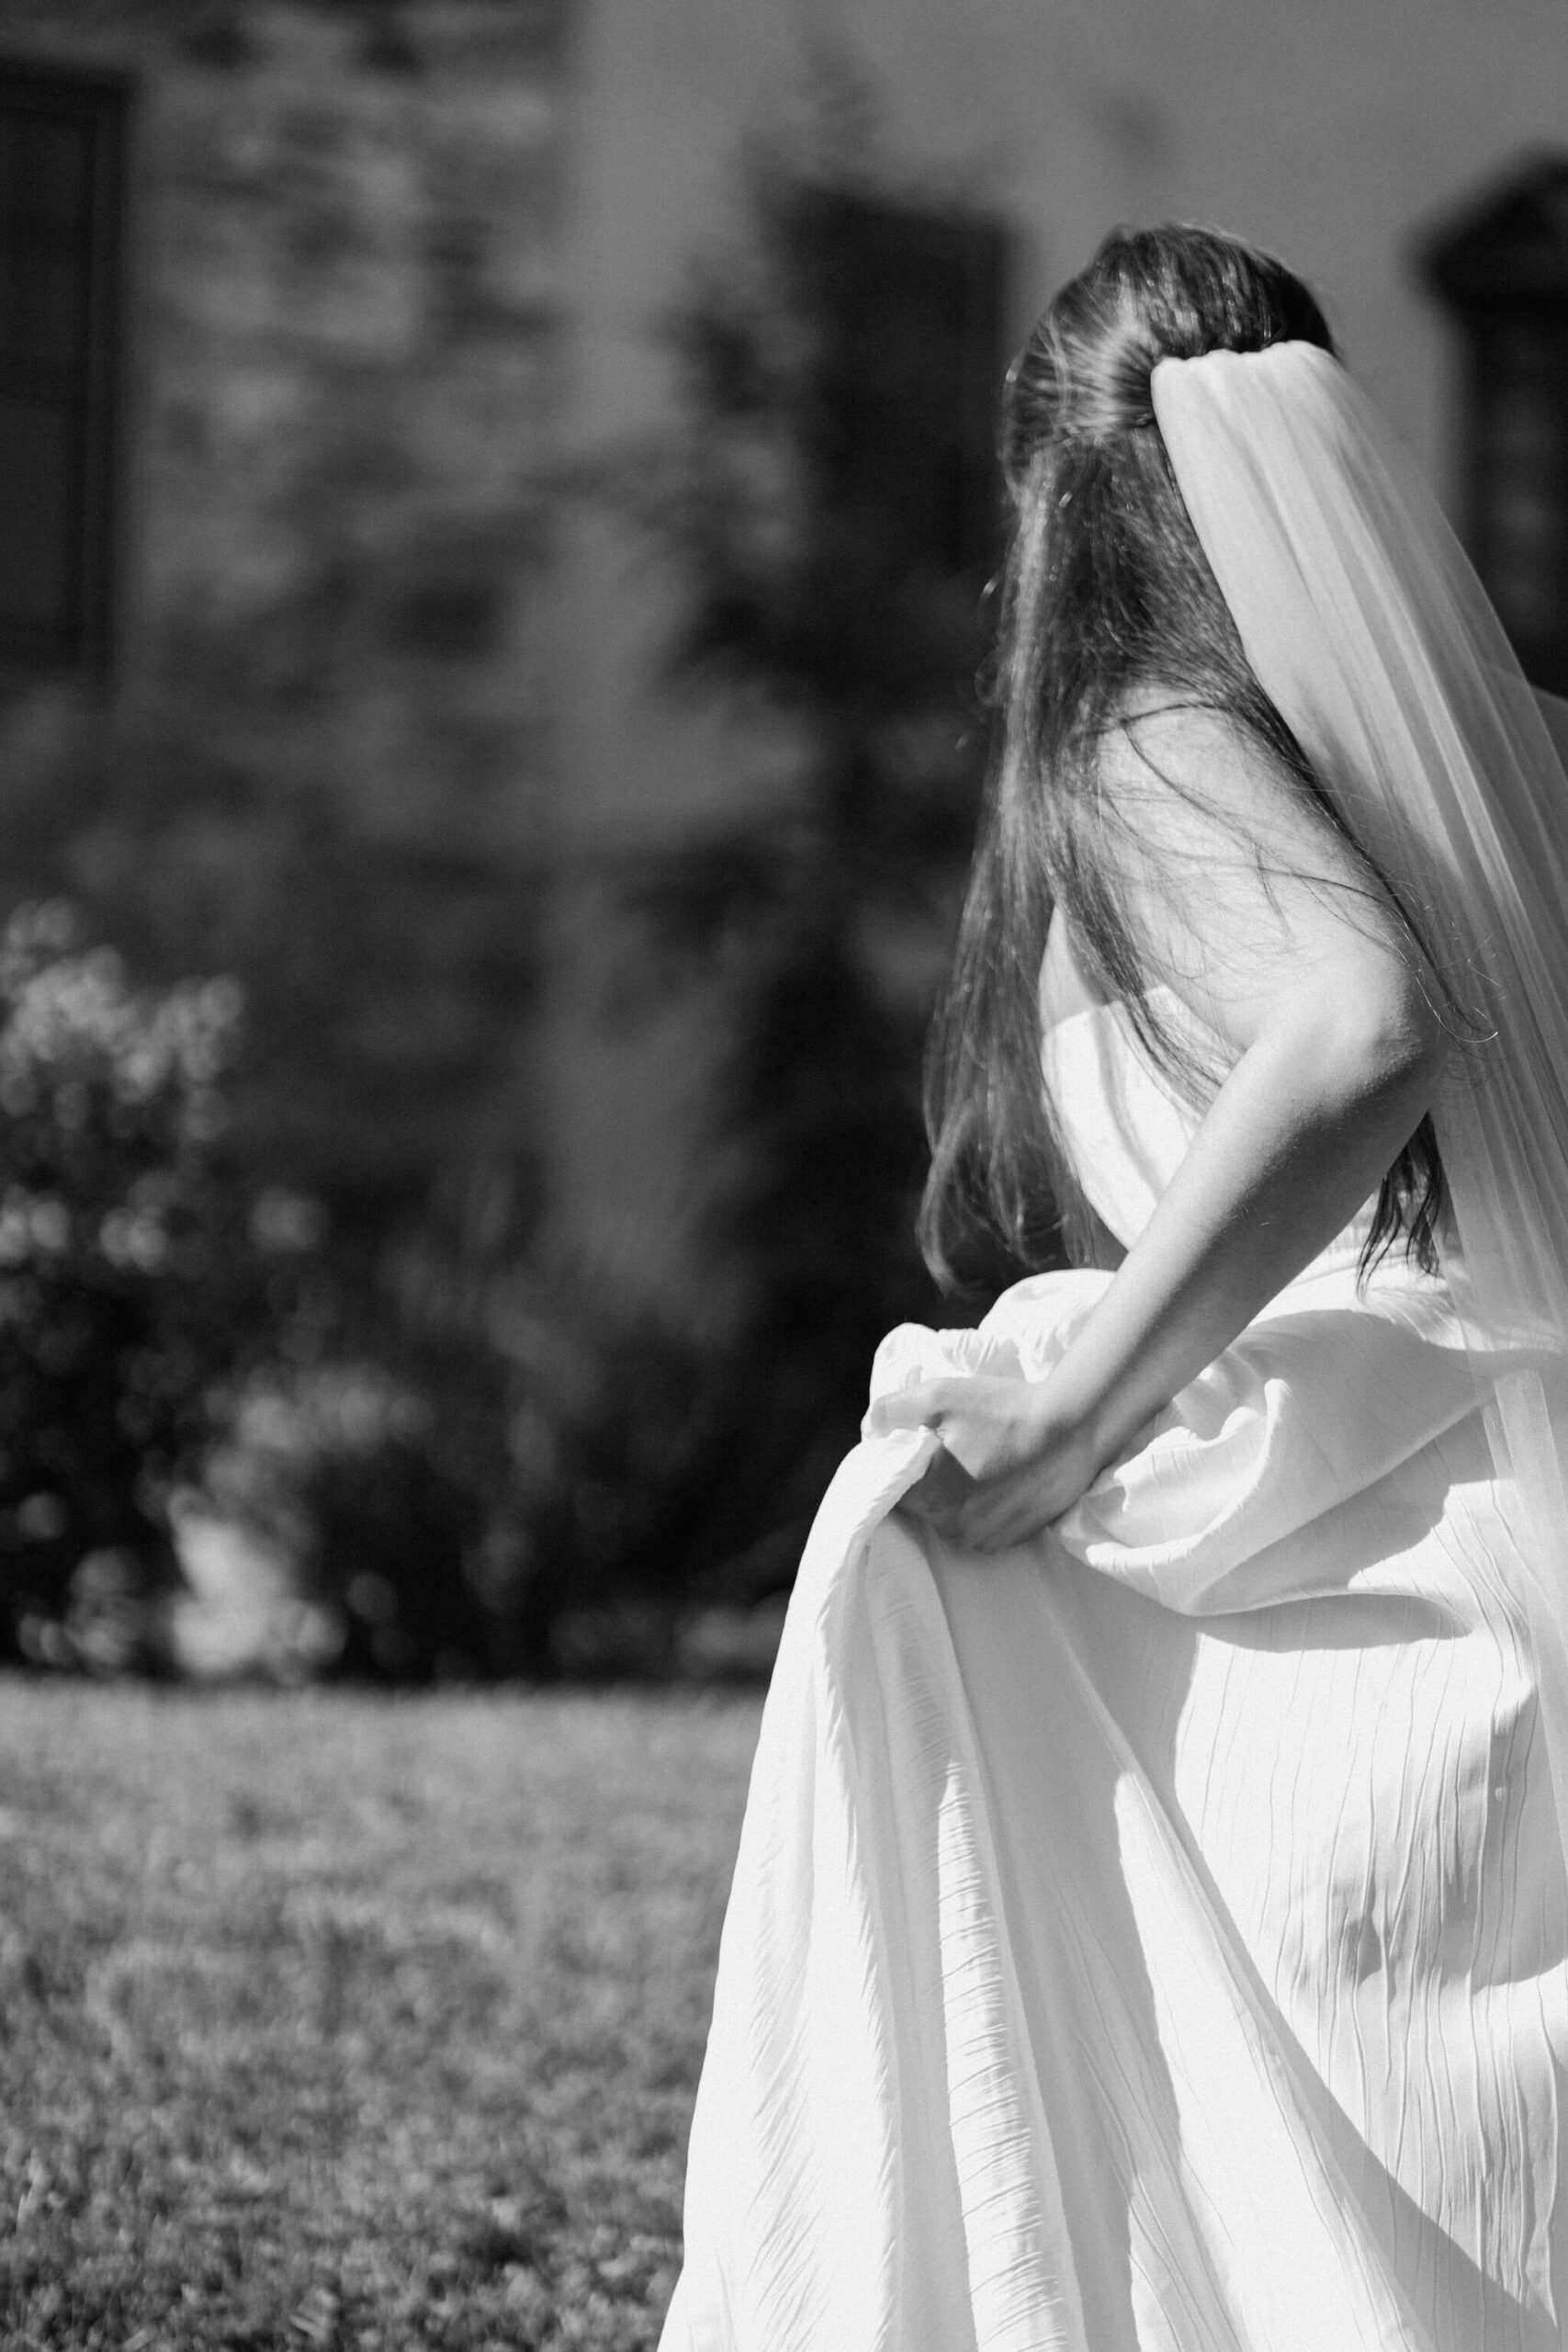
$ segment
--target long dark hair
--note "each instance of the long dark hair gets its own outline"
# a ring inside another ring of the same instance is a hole
[[[1055,1130],[1040,1076],[1039,978],[1052,908],[1061,907],[1077,956],[1107,996],[1120,998],[1148,1056],[1196,1102],[1216,1078],[1148,992],[1154,972],[1118,886],[1117,831],[1128,822],[1097,786],[1098,748],[1134,693],[1220,714],[1256,740],[1320,820],[1343,841],[1370,896],[1393,907],[1423,964],[1420,938],[1257,679],[1187,514],[1152,409],[1151,376],[1157,360],[1305,339],[1333,353],[1331,334],[1313,293],[1277,260],[1222,233],[1185,226],[1112,233],[1040,319],[1008,378],[1001,457],[1014,519],[1002,590],[994,689],[998,741],[947,994],[933,1026],[927,1069],[926,1117],[932,1154],[919,1232],[931,1270],[949,1288],[968,1243],[987,1233],[1027,1267],[1087,1252],[1089,1225]],[[1363,1272],[1402,1236],[1414,1260],[1431,1272],[1446,1196],[1436,1133],[1425,1118],[1383,1180],[1362,1261]]]

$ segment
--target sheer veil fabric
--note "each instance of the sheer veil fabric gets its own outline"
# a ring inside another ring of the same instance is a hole
[[[1340,363],[1304,341],[1158,363],[1152,377],[1155,413],[1183,500],[1258,680],[1293,730],[1354,835],[1374,855],[1423,932],[1461,1019],[1449,1077],[1435,1116],[1460,1245],[1444,1267],[1461,1313],[1498,1478],[1517,1501],[1529,1589],[1523,1596],[1536,1650],[1559,1822],[1568,1831],[1568,783],[1556,744],[1568,741],[1564,706],[1533,694],[1482,586],[1409,456]]]

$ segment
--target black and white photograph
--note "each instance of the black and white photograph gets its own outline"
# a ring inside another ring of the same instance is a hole
[[[1568,12],[1555,0],[0,0],[0,2352],[1568,2352]]]

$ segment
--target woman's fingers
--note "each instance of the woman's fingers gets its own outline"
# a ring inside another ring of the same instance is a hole
[[[901,1506],[928,1523],[953,1544],[981,1552],[997,1553],[1034,1539],[1055,1519],[1071,1497],[1058,1490],[1060,1482],[1041,1464],[1026,1464],[977,1479],[964,1466],[953,1446],[963,1439],[961,1427],[948,1426],[942,1445],[920,1477],[904,1494]]]
[[[987,1478],[998,1471],[1019,1446],[1018,1384],[998,1385],[967,1378],[924,1383],[879,1400],[867,1421],[872,1434],[880,1435],[895,1430],[928,1428],[937,1432],[945,1450],[971,1478]]]
[[[966,1385],[946,1379],[917,1385],[889,1393],[874,1400],[870,1417],[874,1429],[879,1433],[897,1429],[939,1426],[942,1416],[953,1409],[955,1396]]]
[[[1062,1509],[1049,1479],[1032,1464],[973,1486],[953,1514],[950,1532],[954,1541],[981,1551],[997,1552],[1028,1542],[1043,1532]]]

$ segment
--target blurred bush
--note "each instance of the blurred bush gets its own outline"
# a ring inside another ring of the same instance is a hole
[[[111,951],[86,942],[73,910],[58,901],[15,910],[0,935],[0,1656],[105,1670],[159,1663],[165,1654],[159,1599],[178,1582],[169,1517],[170,1496],[198,1474],[231,1387],[277,1320],[305,1230],[292,1204],[248,1186],[228,1159],[227,1095],[242,1012],[239,989],[227,978],[138,991]]]
[[[268,1673],[333,1672],[387,1679],[652,1670],[670,1657],[687,1527],[706,1478],[696,1428],[707,1411],[691,1348],[601,1295],[585,1274],[536,1261],[536,1144],[525,1053],[536,887],[482,845],[369,837],[319,778],[280,778],[220,745],[220,718],[191,695],[179,708],[152,696],[109,715],[41,699],[14,722],[0,810],[0,871],[73,895],[81,911],[14,916],[28,1022],[51,990],[79,1016],[48,1034],[71,1068],[0,1104],[0,1158],[28,1202],[28,1367],[0,1363],[0,1423],[16,1440],[20,1487],[0,1491],[24,1654],[53,1665],[156,1662],[176,1570],[168,1503],[182,1498],[208,1551],[214,1512],[254,1542],[253,1584],[292,1582],[270,1611],[248,1601],[249,1648],[203,1632],[201,1655]],[[66,1510],[60,1479],[20,1464],[69,1452],[72,1428],[97,1465]],[[158,1040],[160,1082],[130,1105],[114,1056],[135,1057],[143,1028]],[[69,1250],[51,1256],[66,1180],[83,1191]],[[171,976],[205,961],[237,977],[198,988]],[[103,1129],[119,1156],[99,1167],[83,1139]],[[131,989],[105,935],[152,982]],[[85,1098],[107,1107],[73,1126]]]
[[[707,1453],[704,1388],[691,1351],[597,1298],[584,1276],[513,1267],[455,1283],[451,1258],[422,1264],[417,1290],[364,1353],[276,1368],[254,1381],[208,1473],[212,1507],[295,1564],[299,1592],[334,1621],[339,1636],[321,1667],[340,1676],[400,1680],[663,1674],[672,1664],[694,1499],[705,1490]]]
[[[181,1520],[205,1520],[249,1532],[261,1562],[286,1563],[288,1634],[257,1614],[253,1649],[227,1665],[398,1680],[666,1671],[671,1663],[692,1516],[705,1486],[710,1408],[694,1352],[599,1295],[581,1272],[543,1270],[513,1250],[510,1229],[448,1186],[366,1283],[358,1248],[337,1259],[319,1203],[265,1183],[235,1150],[230,1104],[243,1067],[241,992],[231,978],[133,989],[116,953],[87,942],[77,912],[59,900],[16,909],[0,936],[0,1654],[38,1665],[106,1671],[167,1667]]]
[[[144,980],[167,985],[191,970],[232,974],[245,995],[245,1047],[228,1086],[233,1151],[263,1182],[321,1204],[340,1264],[352,1248],[367,1269],[425,1216],[432,1191],[449,1170],[484,1164],[484,1180],[515,1235],[528,1227],[537,1197],[536,1151],[524,1043],[534,983],[538,882],[461,812],[442,807],[387,828],[356,804],[304,725],[288,736],[252,707],[260,686],[227,673],[217,645],[186,648],[186,665],[173,681],[137,677],[111,706],[47,687],[0,713],[0,871],[8,895],[68,899],[92,936],[111,941]],[[229,667],[243,667],[244,647],[233,645]]]
[[[0,798],[0,868],[14,888],[56,894],[77,905],[82,936],[111,940],[156,996],[182,1001],[178,973],[220,970],[245,1021],[225,1035],[221,1142],[208,1170],[212,1227],[231,1238],[190,1271],[183,1312],[217,1336],[224,1375],[218,1387],[193,1344],[185,1369],[187,1414],[234,1492],[222,1502],[257,1539],[256,1581],[269,1561],[321,1600],[306,1623],[303,1646],[254,1609],[250,1662],[259,1670],[428,1674],[443,1658],[485,1673],[510,1655],[503,1624],[468,1591],[468,1562],[509,1496],[505,1425],[514,1377],[485,1327],[481,1295],[501,1271],[525,1258],[538,1202],[537,1148],[525,1051],[537,888],[493,844],[449,819],[381,831],[298,747],[247,728],[244,685],[211,675],[215,656],[170,690],[145,677],[109,707],[46,689],[6,711]],[[409,1269],[465,1308],[432,1317]],[[380,1577],[401,1595],[396,1629],[377,1600]],[[39,1637],[62,1664],[76,1652],[47,1624]],[[206,1478],[194,1434],[177,1476]],[[203,1637],[204,1654],[240,1663],[234,1644]],[[148,1493],[170,1487],[153,1447]],[[121,1492],[136,1485],[131,1445],[118,1475]],[[24,1421],[35,1408],[17,1391],[6,1409]],[[168,1364],[169,1403],[183,1376]]]

